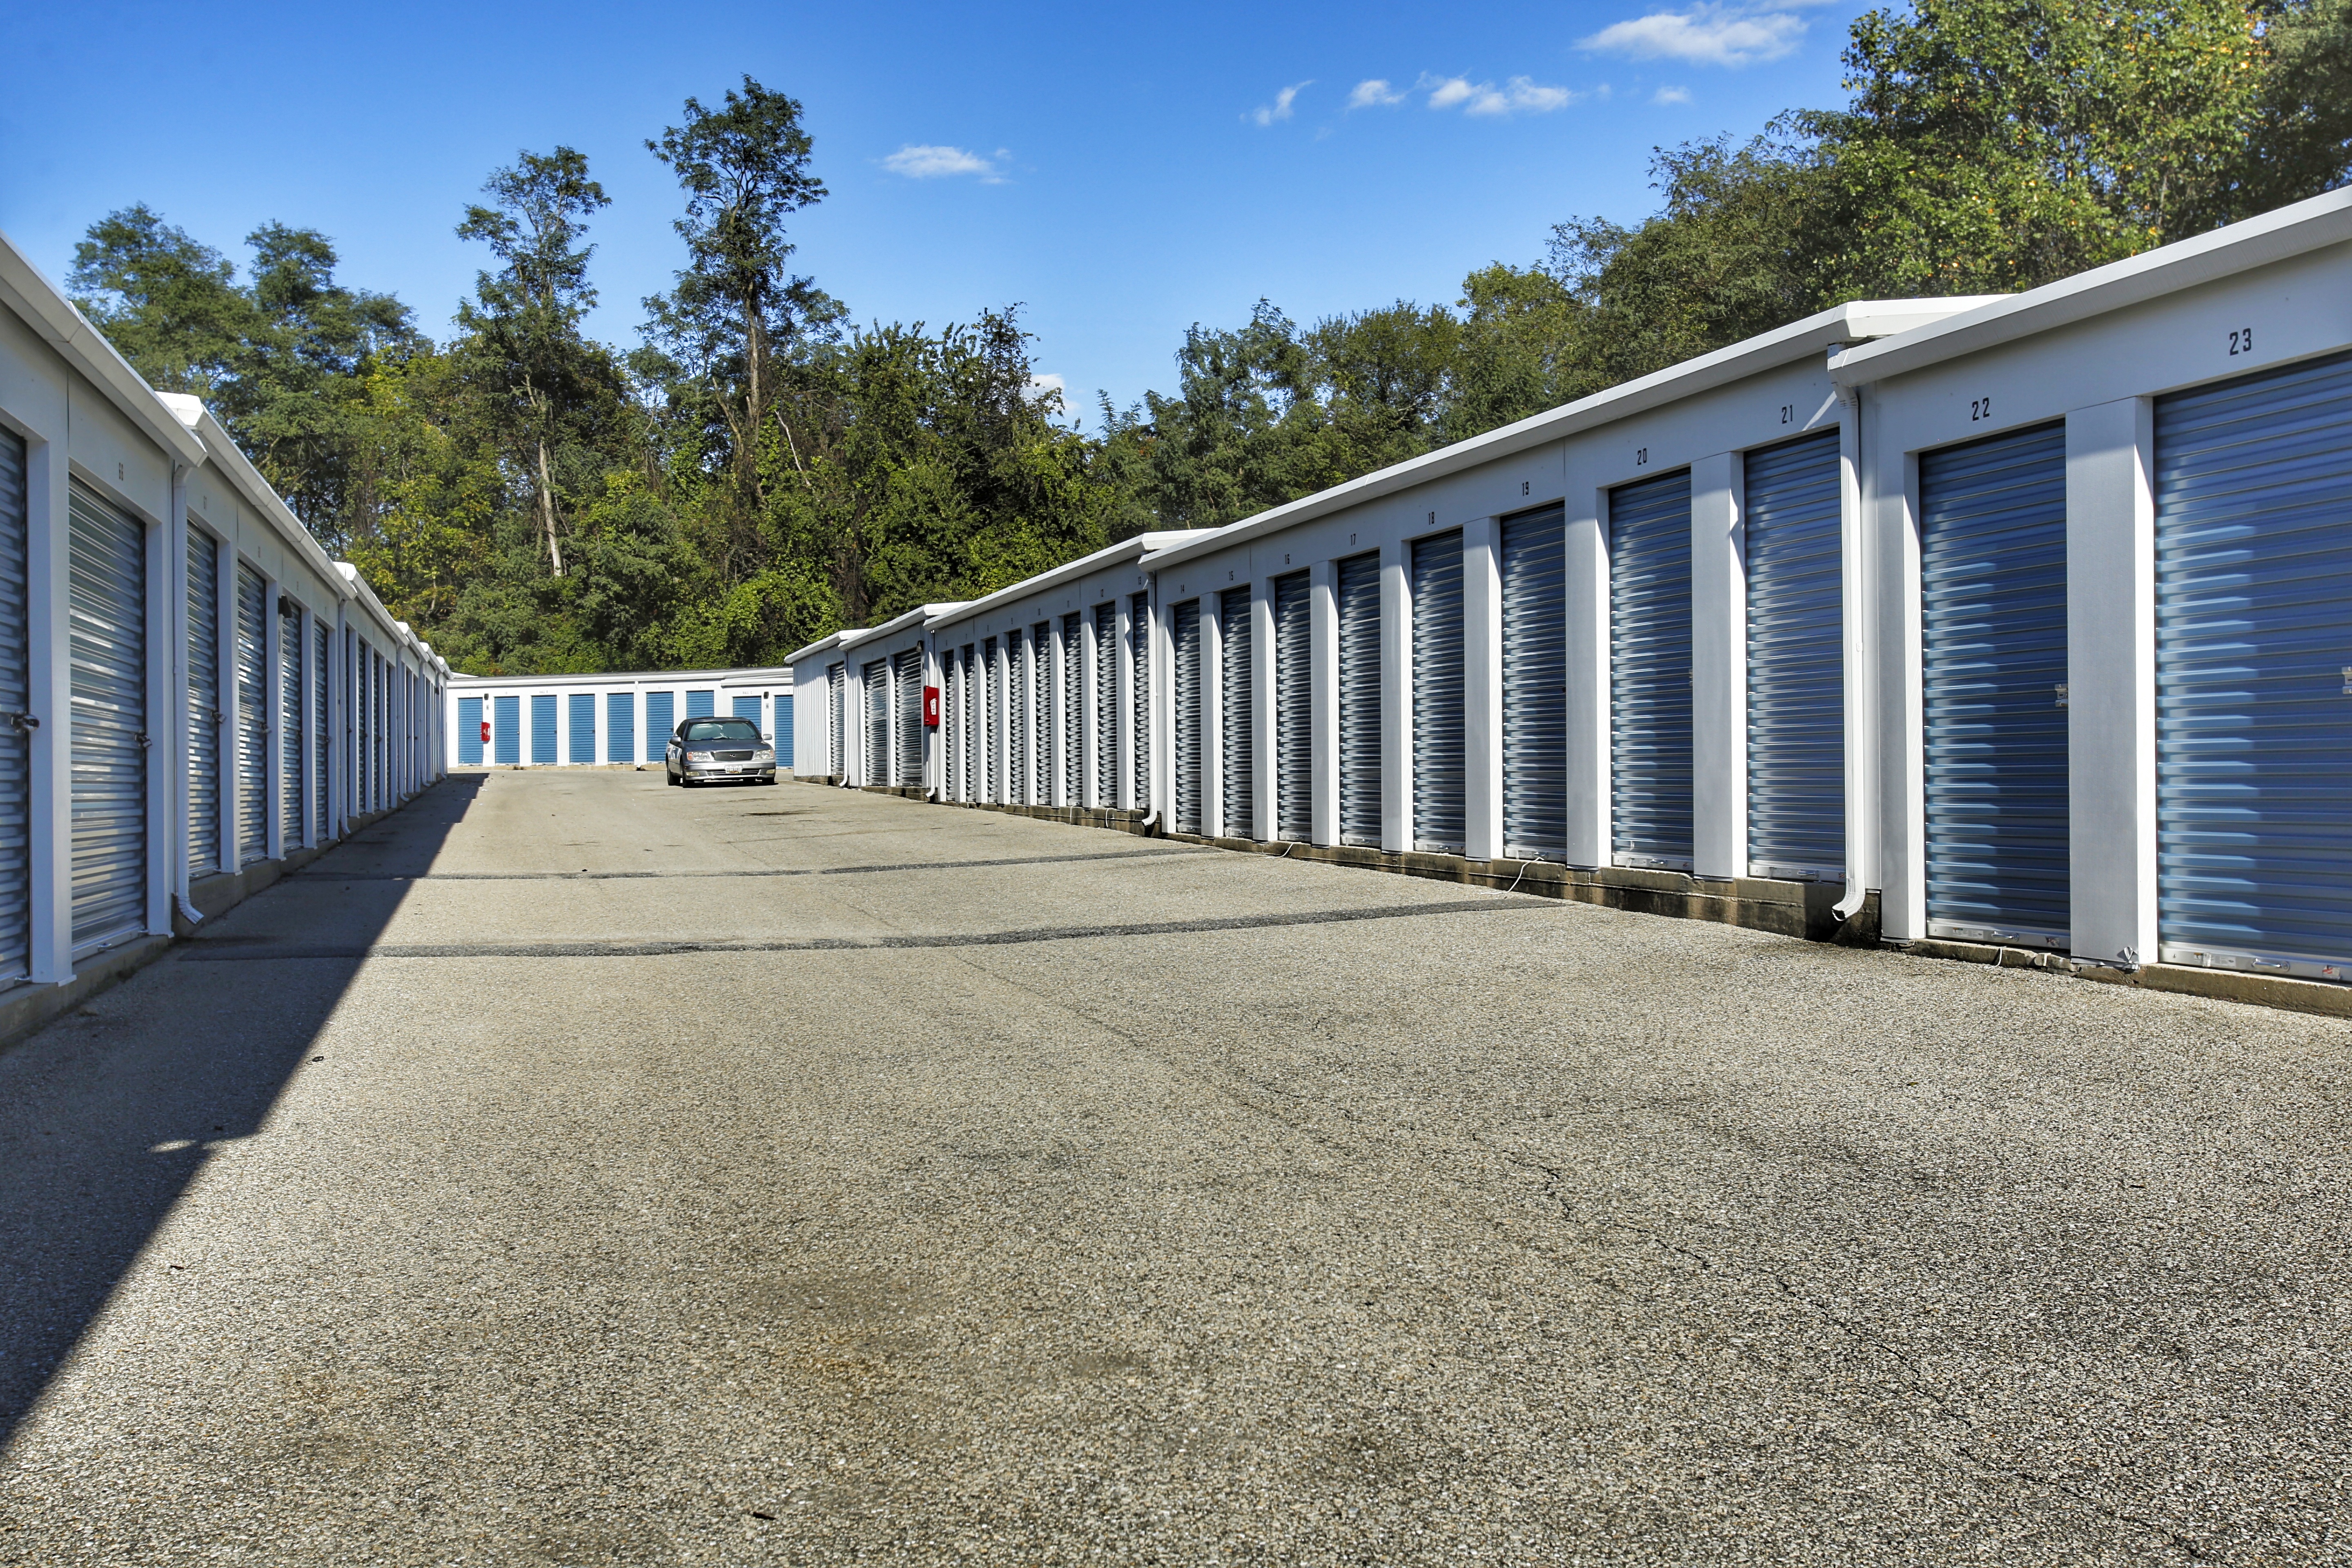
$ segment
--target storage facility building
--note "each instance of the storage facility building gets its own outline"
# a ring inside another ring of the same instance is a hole
[[[155,394],[11,243],[0,237],[0,1031],[24,1026],[72,991],[136,961],[182,925],[216,911],[440,776],[446,664],[385,609],[353,567],[330,559],[195,398]]]
[[[2125,973],[2152,963],[2338,981],[2352,963],[2352,810],[2339,779],[2352,746],[2352,192],[2339,192],[2013,297],[1853,303],[1210,532],[1132,542],[925,621],[923,664],[939,711],[919,782],[898,762],[890,784],[999,810],[1127,813],[1129,825],[1214,840],[1301,846],[1340,858],[1810,932],[2046,952]],[[854,632],[793,656],[803,698],[859,679]],[[803,733],[802,771],[837,777],[843,742]]]
[[[775,747],[780,763],[791,756],[793,741],[793,701],[788,668],[745,668],[733,669],[562,676],[477,677],[460,674],[450,677],[448,753],[459,768],[660,764],[675,724],[688,718],[719,715],[751,719]]]

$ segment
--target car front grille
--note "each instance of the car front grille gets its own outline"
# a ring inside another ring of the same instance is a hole
[[[713,760],[724,762],[742,762],[751,760],[753,754],[750,750],[740,751],[723,751],[712,752]]]

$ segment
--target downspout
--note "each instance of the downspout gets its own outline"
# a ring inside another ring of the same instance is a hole
[[[1848,758],[1846,769],[1846,892],[1832,910],[1842,924],[1853,919],[1864,905],[1872,866],[1869,851],[1876,816],[1874,792],[1875,732],[1872,657],[1875,641],[1868,634],[1875,587],[1872,550],[1861,387],[1837,380],[1836,359],[1849,345],[1836,342],[1829,349],[1830,376],[1845,415],[1841,422],[1841,510],[1853,519],[1842,617],[1845,660],[1845,693]]]

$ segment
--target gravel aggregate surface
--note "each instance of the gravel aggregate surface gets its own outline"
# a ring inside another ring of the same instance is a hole
[[[2352,1024],[1996,970],[806,786],[677,792],[648,771],[462,774],[317,861],[0,1060],[0,1563],[34,1564],[1307,1563],[2305,1563],[2352,1562],[2352,1270],[2347,1270]]]

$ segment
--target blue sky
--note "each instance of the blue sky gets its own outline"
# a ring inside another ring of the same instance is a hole
[[[801,267],[863,319],[946,321],[1019,300],[1039,363],[1090,408],[1099,388],[1122,404],[1174,381],[1171,356],[1188,323],[1237,324],[1264,296],[1300,321],[1402,299],[1451,301],[1464,273],[1492,259],[1535,260],[1552,224],[1577,214],[1634,220],[1653,208],[1645,169],[1653,146],[1727,132],[1748,135],[1780,109],[1840,100],[1838,56],[1853,5],[1621,2],[1475,6],[893,7],[684,1],[643,8],[415,3],[396,7],[255,5],[215,13],[89,1],[29,8],[12,22],[12,91],[0,100],[0,226],[59,281],[86,225],[107,211],[142,199],[198,237],[241,258],[241,236],[268,218],[322,229],[339,244],[346,282],[396,291],[439,336],[482,258],[451,232],[485,175],[522,148],[579,147],[614,201],[595,225],[599,336],[634,342],[643,296],[664,288],[678,260],[676,185],[643,147],[693,94],[712,100],[746,73],[802,100],[830,198],[799,216]]]

